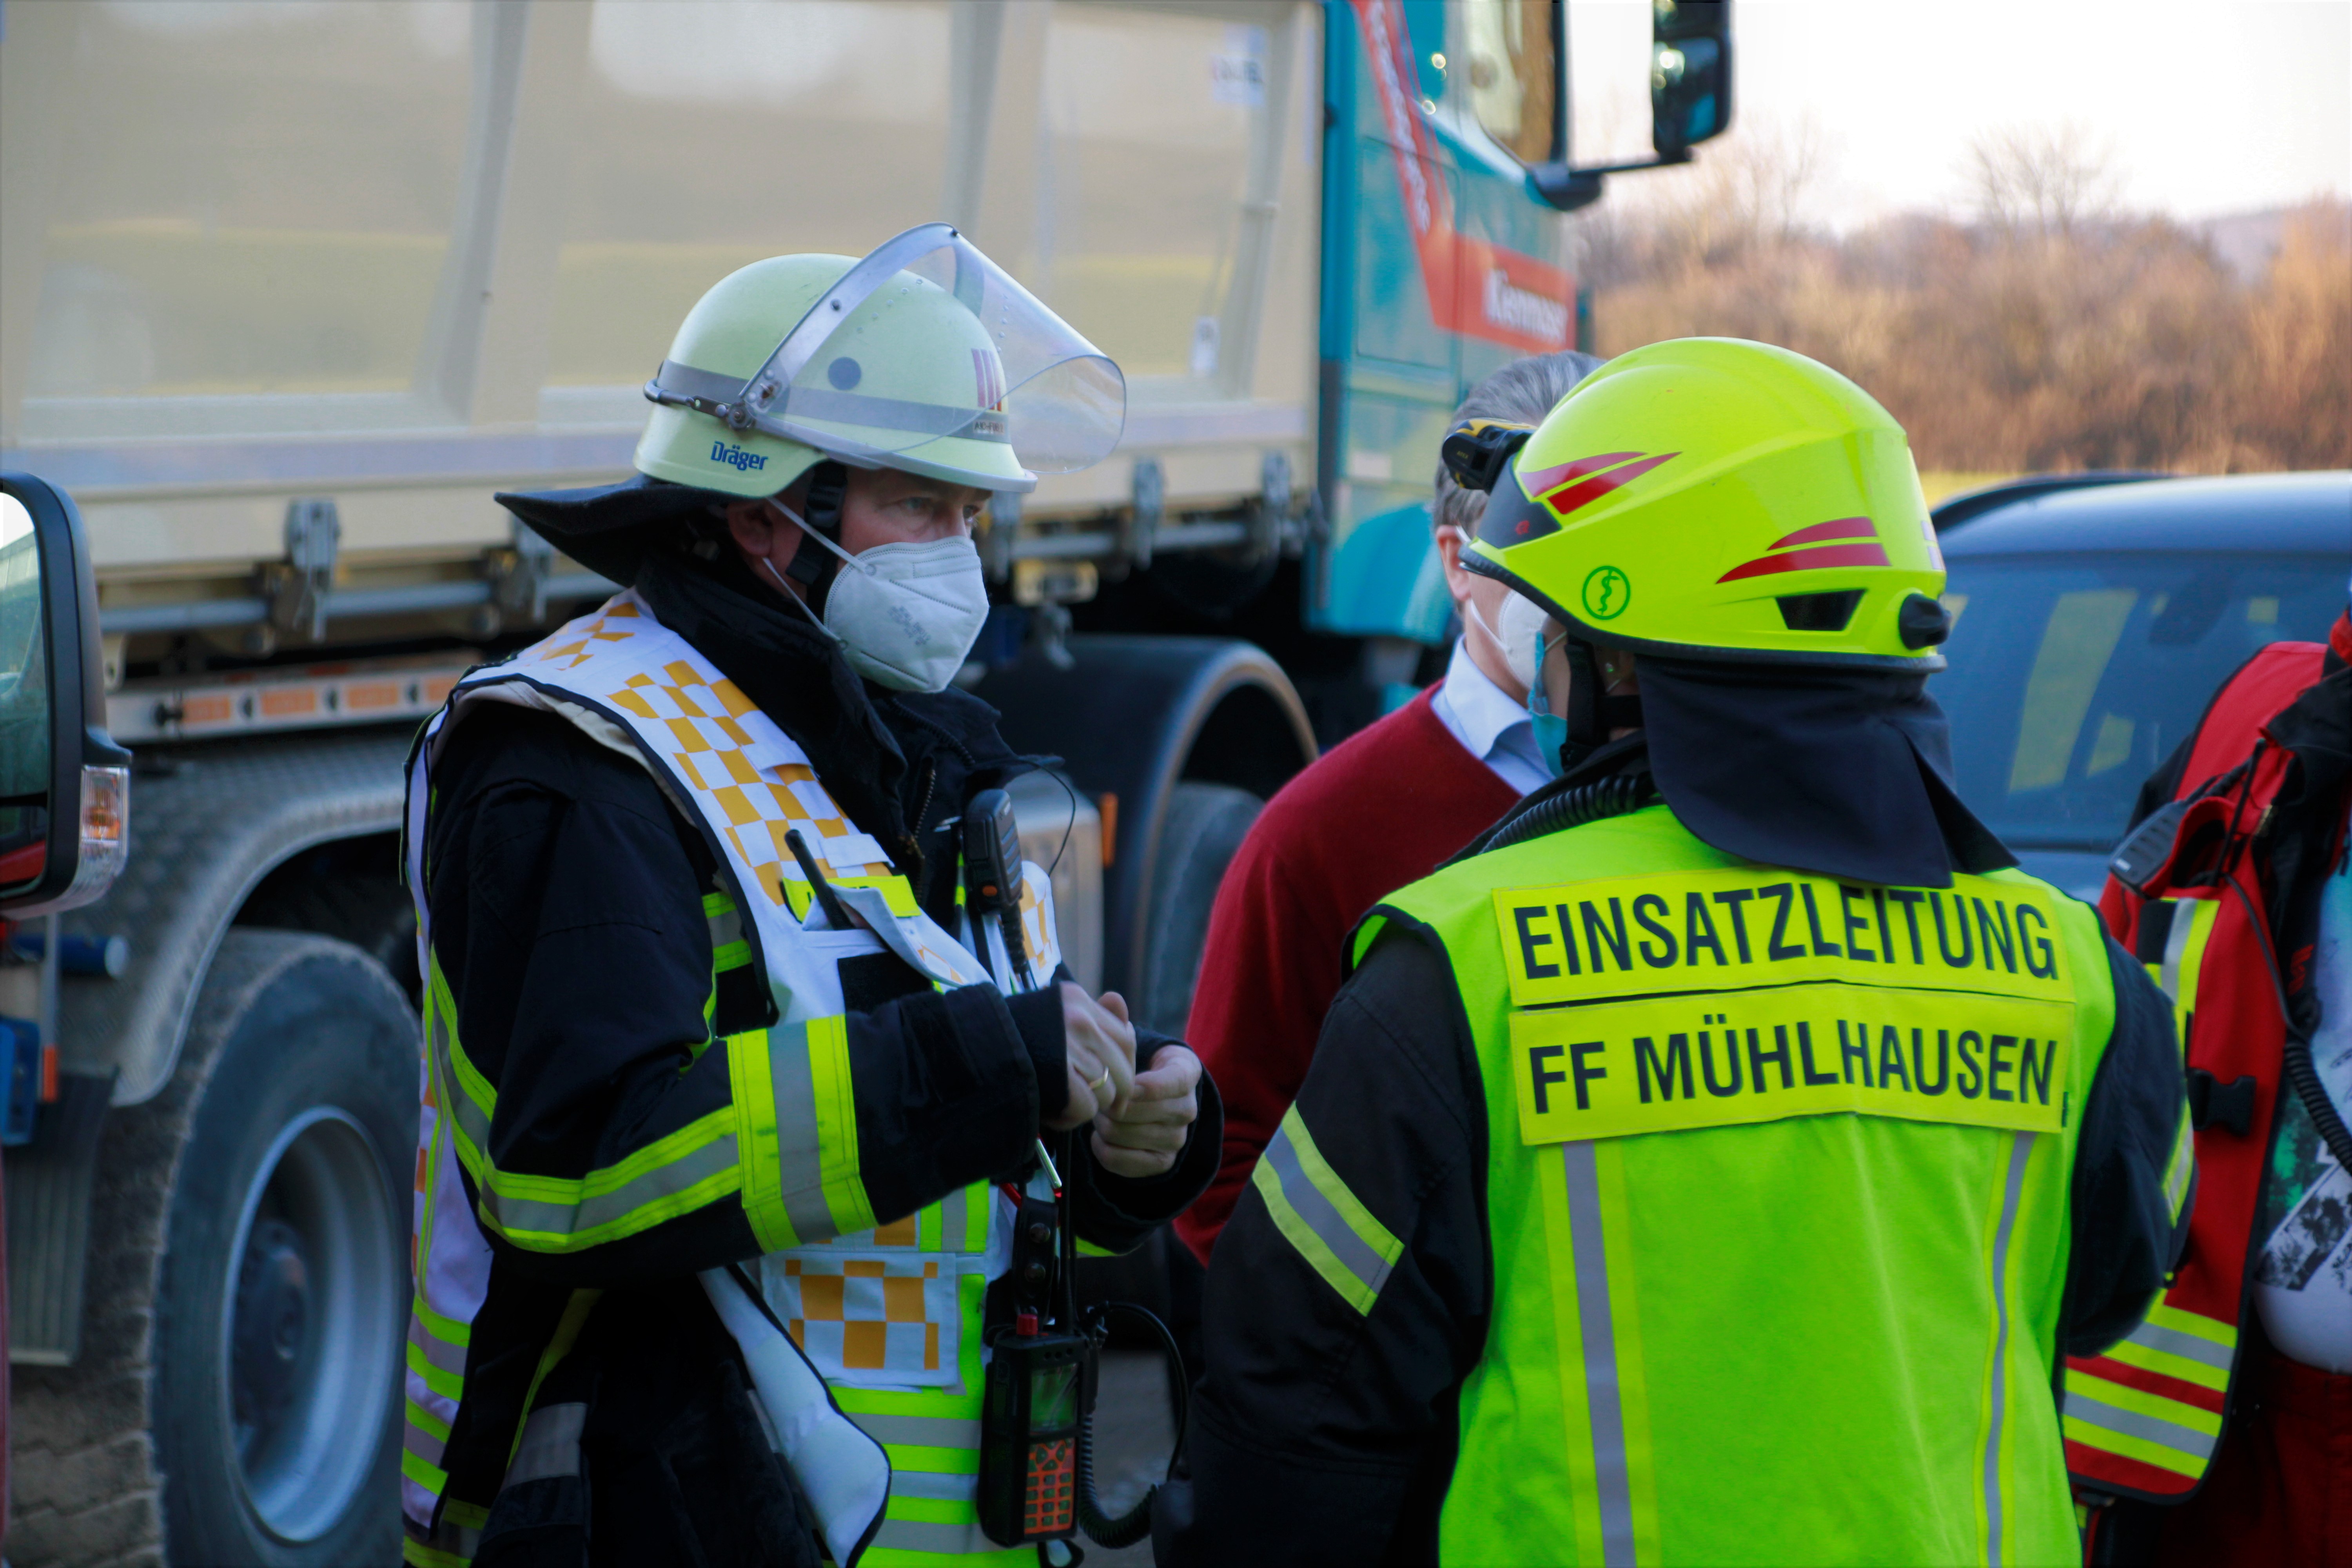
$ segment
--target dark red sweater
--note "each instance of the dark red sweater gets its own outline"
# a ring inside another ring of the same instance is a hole
[[[1347,740],[1295,777],[1266,805],[1227,870],[1214,905],[1186,1037],[1214,1079],[1224,1102],[1223,1155],[1216,1181],[1175,1223],[1178,1233],[1204,1263],[1259,1158],[1306,1076],[1325,1015],[1341,983],[1345,940],[1363,913],[1381,898],[1428,874],[1499,817],[1518,795],[1451,734],[1431,709],[1432,690]]]

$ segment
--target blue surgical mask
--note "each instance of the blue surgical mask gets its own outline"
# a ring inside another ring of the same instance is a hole
[[[1548,776],[1560,776],[1560,752],[1569,736],[1565,717],[1550,713],[1541,671],[1549,647],[1539,632],[1533,637],[1535,678],[1529,682],[1526,705],[1538,751]]]

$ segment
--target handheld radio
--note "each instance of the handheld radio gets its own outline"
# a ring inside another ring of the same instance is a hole
[[[1095,1392],[1097,1341],[1076,1327],[1071,1274],[1061,1253],[1072,1246],[1065,1211],[1067,1202],[1059,1173],[1041,1142],[1038,1152],[1055,1193],[1050,1202],[1024,1194],[1017,1200],[1010,1284],[1013,1321],[991,1327],[985,1337],[991,1356],[985,1377],[977,1506],[983,1531],[1003,1545],[1073,1539],[1078,1528],[1078,1468],[1084,1417],[1090,1412]]]
[[[962,822],[962,850],[965,868],[967,905],[977,940],[983,920],[992,915],[997,921],[1009,961],[1025,986],[1037,984],[1030,970],[1021,919],[1022,862],[1014,808],[1008,792],[999,788],[979,792],[965,807]],[[978,942],[984,958],[985,942]]]

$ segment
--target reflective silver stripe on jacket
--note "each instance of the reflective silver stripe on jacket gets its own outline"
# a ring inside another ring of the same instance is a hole
[[[507,1488],[541,1479],[581,1474],[581,1440],[588,1407],[584,1401],[546,1405],[531,1412],[525,1423],[503,1483]]]
[[[409,1321],[408,1342],[416,1347],[426,1363],[437,1371],[462,1381],[466,1369],[467,1347],[448,1343],[431,1332],[413,1310]]]
[[[2007,1275],[2011,1243],[2036,1133],[2021,1131],[2014,1135],[2007,1170],[2000,1216],[1993,1245],[1991,1273],[1997,1327],[1991,1379],[1988,1436],[1983,1469],[1983,1489],[1988,1525],[1987,1568],[2000,1568],[2003,1524],[2000,1450],[2007,1415],[2007,1370],[2011,1317]]]
[[[951,1556],[1002,1552],[1006,1549],[988,1538],[976,1521],[961,1524],[908,1520],[886,1520],[872,1543],[875,1549],[925,1552]]]
[[[1633,1568],[1636,1562],[1630,1474],[1617,1362],[1616,1332],[1612,1308],[1594,1146],[1589,1140],[1563,1143],[1562,1152],[1588,1411],[1602,1543],[1602,1560],[1607,1568]]]
[[[2219,1441],[2218,1435],[2200,1432],[2190,1426],[2128,1410],[2083,1394],[2070,1386],[2064,1400],[2065,1415],[2098,1427],[2141,1439],[2201,1460],[2209,1460]]]
[[[2221,1344],[2190,1333],[2144,1321],[2125,1337],[2127,1343],[2201,1363],[2227,1375],[2232,1369],[2235,1357],[2235,1346]]]
[[[851,1411],[845,1413],[860,1428],[885,1446],[915,1446],[976,1450],[981,1441],[981,1422],[977,1419],[888,1415]]]
[[[770,1058],[782,1196],[794,1237],[803,1244],[824,1240],[841,1233],[824,1192],[824,1154],[805,1025],[779,1025],[770,1030]]]
[[[705,1179],[734,1168],[738,1162],[735,1136],[730,1132],[719,1135],[712,1142],[641,1173],[612,1191],[584,1196],[576,1202],[525,1198],[500,1192],[491,1183],[481,1184],[482,1203],[501,1231],[577,1236],[623,1219],[635,1211],[687,1191]]]
[[[1303,1167],[1286,1121],[1268,1145],[1263,1158],[1278,1181],[1282,1194],[1300,1219],[1362,1287],[1366,1301],[1377,1298],[1391,1271],[1391,1263],[1363,1238]]]

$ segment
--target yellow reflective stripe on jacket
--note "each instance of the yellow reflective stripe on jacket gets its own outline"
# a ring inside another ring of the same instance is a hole
[[[2195,1168],[2193,1127],[2188,1107],[2184,1101],[2173,1148],[2168,1163],[2164,1178],[2164,1191],[2168,1213],[2177,1226],[2182,1220],[2189,1204]]]
[[[720,891],[706,894],[701,902],[709,926],[714,974],[751,965],[752,959],[750,942],[745,936],[740,912],[730,896]]]
[[[2210,1393],[2209,1400],[2195,1404],[2124,1384],[2077,1365],[2065,1373],[2063,1427],[2066,1439],[2087,1449],[2103,1451],[2194,1479],[2203,1475],[2218,1441],[2238,1339],[2237,1325],[2172,1307],[2159,1300],[2143,1322],[2087,1366],[2108,1363],[2118,1368],[2154,1373]]]
[[[412,1299],[412,1311],[405,1352],[406,1364],[436,1393],[454,1400],[461,1397],[467,1346],[463,1342],[454,1343],[434,1329],[435,1315],[418,1297]]]
[[[1281,1233],[1328,1284],[1360,1313],[1369,1314],[1403,1245],[1370,1214],[1324,1159],[1294,1104],[1285,1114],[1275,1136],[1251,1178]]]
[[[770,1250],[869,1227],[875,1223],[858,1175],[856,1119],[844,1018],[837,1016],[729,1037],[731,1105],[719,1108],[618,1162],[581,1177],[552,1177],[499,1170],[487,1155],[496,1091],[467,1058],[448,1020],[455,1009],[436,963],[428,1037],[441,1081],[457,1087],[447,1107],[457,1156],[475,1183],[480,1223],[516,1245],[539,1251],[572,1253],[627,1237],[740,1193],[755,1232]],[[747,1158],[754,1191],[745,1193]]]
[[[877,1223],[860,1175],[852,1068],[848,1059],[845,1018],[835,1016],[730,1037],[728,1043],[732,1097],[746,1157],[744,1210],[763,1252],[776,1252],[870,1228]]]
[[[2064,1433],[2071,1439],[2181,1475],[2201,1475],[2220,1438],[2221,1415],[2185,1403],[2116,1384],[2070,1367],[2065,1374]]]
[[[978,1272],[962,1274],[957,1292],[962,1324],[957,1357],[958,1384],[948,1387],[919,1391],[866,1388],[847,1382],[830,1384],[838,1406],[867,1435],[883,1445],[892,1467],[884,1521],[859,1563],[868,1568],[1026,1568],[1036,1562],[1035,1547],[1004,1548],[989,1540],[978,1525],[976,1499],[982,1426],[982,1320],[986,1281]],[[986,1203],[986,1186],[977,1183],[963,1194],[950,1194],[947,1205],[969,1204],[971,1194]],[[969,1227],[977,1236],[985,1226],[977,1222]]]
[[[2217,900],[2172,900],[2172,918],[2162,959],[2150,968],[2157,983],[2174,1005],[2177,1037],[2186,1053],[2189,1017],[2196,1007],[2198,983],[2204,954],[2221,906]]]
[[[508,1468],[511,1469],[541,1386],[548,1374],[569,1354],[603,1290],[596,1289],[574,1289],[534,1370],[520,1407],[523,1418],[516,1422],[508,1458]]]
[[[2159,1300],[2151,1309],[2147,1319],[2123,1339],[2101,1353],[2105,1359],[2221,1393],[2227,1391],[2235,1354],[2235,1334],[2233,1327],[2173,1308]]]
[[[1609,1141],[1563,1143],[1551,1176],[1541,1184],[1541,1203],[1549,1247],[1554,1331],[1561,1369],[1584,1397],[1561,1399],[1563,1453],[1571,1474],[1578,1562],[1628,1568],[1659,1562],[1659,1521],[1644,1356],[1633,1275],[1622,1146]]]
[[[1981,1254],[1992,1301],[1982,1395],[1986,1424],[1980,1464],[1979,1519],[1986,1563],[1997,1566],[2015,1562],[2015,1520],[2009,1503],[2011,1489],[2009,1479],[2016,1468],[2020,1415],[2011,1402],[2011,1366],[2018,1353],[2015,1302],[2020,1293],[2020,1268],[2013,1245],[2029,1171],[2039,1140],[2033,1131],[2021,1131],[2012,1134],[2001,1169],[1999,1200],[1987,1205],[1988,1226]]]

